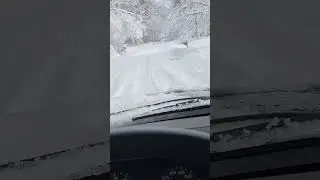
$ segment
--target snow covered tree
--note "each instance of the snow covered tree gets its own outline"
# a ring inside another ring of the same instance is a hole
[[[170,24],[168,31],[168,40],[180,39],[185,40],[189,39],[202,37],[210,35],[210,0],[173,0],[173,7],[172,11],[169,16]]]
[[[144,36],[144,42],[155,42],[160,41],[164,38],[166,34],[165,33],[166,29],[168,26],[168,15],[169,7],[162,3],[162,2],[155,0],[146,0],[145,13],[146,11],[145,18],[146,16],[144,23],[147,27]]]
[[[142,40],[145,29],[146,31],[146,26],[143,24],[144,20],[144,16],[139,11],[140,0],[111,0],[110,3],[110,43],[114,50],[116,50],[119,54],[123,49],[126,41],[130,41],[134,43],[140,43]]]
[[[113,49],[120,54],[125,51],[126,44],[131,44],[135,45],[152,41],[153,42],[165,40],[174,40],[179,39],[183,41],[210,35],[210,0],[110,0],[110,44]]]

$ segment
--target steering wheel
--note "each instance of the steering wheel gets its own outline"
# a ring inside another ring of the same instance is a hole
[[[123,128],[115,129],[111,130],[110,135],[111,179],[129,179],[134,180],[155,179],[195,179],[197,180],[208,179],[209,175],[209,162],[210,155],[209,151],[210,143],[210,135],[206,133],[192,130],[171,128],[143,127],[125,127]]]

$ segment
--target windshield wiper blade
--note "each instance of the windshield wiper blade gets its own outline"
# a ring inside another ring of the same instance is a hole
[[[156,103],[140,106],[137,107],[124,110],[115,112],[114,113],[110,113],[110,115],[114,115],[130,111],[139,109],[148,107],[157,106],[164,104],[166,104],[179,101],[192,101],[196,99],[210,99],[210,97],[206,96],[200,96],[198,97],[189,97],[174,99],[172,100],[162,101],[158,103]]]
[[[206,116],[210,115],[210,105],[201,105],[199,106],[198,106],[186,108],[174,110],[161,112],[157,113],[150,114],[137,116],[132,119],[134,121],[141,120],[149,118],[159,119],[163,119],[161,120],[154,120],[151,122],[161,121],[165,121],[175,119],[187,118],[191,117]],[[166,116],[166,118],[161,117],[159,116]],[[196,111],[197,111],[197,113],[193,113]],[[174,114],[176,115],[171,115]]]
[[[193,98],[189,100],[184,101],[173,105],[163,106],[159,108],[153,109],[152,112],[153,112],[166,109],[171,108],[175,108],[188,105],[198,103],[202,102],[200,101],[210,100],[210,97],[199,97],[197,98]],[[206,105],[198,105],[201,106],[208,106]]]
[[[168,116],[170,114],[175,113],[180,115],[176,116],[175,114],[174,119],[181,118],[181,117],[194,116],[192,115],[182,115],[181,113],[193,111],[198,111],[198,113],[196,113],[196,117],[199,113],[199,111],[206,109],[205,114],[209,114],[210,102],[201,104],[201,100],[202,101],[210,100],[210,97],[206,96],[202,97],[197,97],[181,102],[171,105],[166,106],[162,106],[158,108],[152,110],[141,114],[140,115],[133,118],[133,121],[140,119],[144,119],[146,118],[164,115]],[[167,120],[169,120],[168,117]]]

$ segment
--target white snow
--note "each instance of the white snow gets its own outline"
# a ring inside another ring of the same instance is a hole
[[[244,129],[244,134],[251,134],[246,136],[233,137],[229,134],[225,134],[224,136],[220,136],[221,140],[217,142],[211,143],[211,151],[217,152],[221,152],[250,147],[259,146],[268,143],[282,142],[294,139],[298,139],[319,136],[320,134],[320,119],[313,119],[303,122],[295,122],[288,118],[283,120],[285,126],[277,127],[273,126],[277,126],[280,120],[279,118],[275,118],[269,121],[271,122],[265,127],[265,130],[257,132],[250,132]]]
[[[160,43],[150,43],[134,47],[129,47],[124,55],[121,56],[113,54],[111,58],[110,91],[111,104],[110,111],[112,113],[141,106],[189,96],[190,94],[177,95],[179,93],[167,93],[174,90],[194,92],[193,95],[198,91],[206,90],[210,89],[210,37],[191,41],[188,48],[176,41]],[[111,116],[110,122],[111,126],[127,122],[131,119],[133,112],[121,114],[122,118],[116,118],[117,116]],[[149,111],[154,107],[137,110],[134,115]]]

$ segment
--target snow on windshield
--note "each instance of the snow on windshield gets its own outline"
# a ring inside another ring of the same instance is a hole
[[[319,136],[320,134],[320,119],[312,119],[303,122],[299,122],[293,121],[289,118],[282,119],[283,123],[283,126],[279,126],[281,119],[276,117],[270,121],[263,130],[256,132],[249,131],[245,128],[242,129],[242,134],[236,137],[229,134],[224,134],[219,135],[219,140],[215,142],[211,143],[211,151],[216,152],[221,152],[250,147],[259,146],[268,143],[273,143],[286,141],[294,139],[298,139],[310,137]]]
[[[174,93],[166,93],[172,91],[185,91],[208,90],[210,87],[210,40],[209,32],[210,26],[209,0],[155,1],[138,1],[112,0],[110,6],[111,39],[110,44],[111,59],[110,78],[110,110],[111,114],[117,112],[137,107],[170,100],[183,97]],[[127,122],[134,114],[130,114],[128,118],[128,113],[124,113],[127,118],[111,118],[111,124],[116,123]],[[135,111],[136,115],[147,111],[146,107],[144,110]]]

